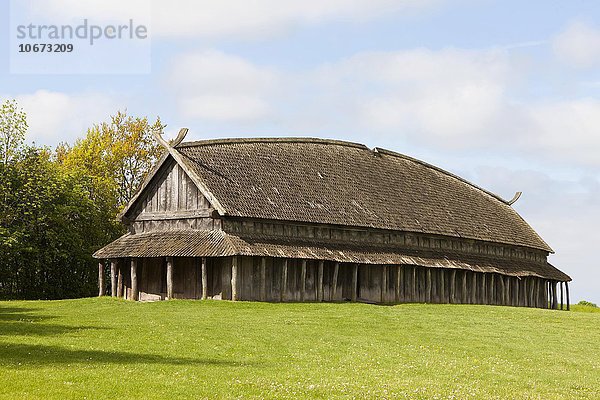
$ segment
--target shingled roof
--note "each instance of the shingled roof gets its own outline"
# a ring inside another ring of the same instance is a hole
[[[299,138],[271,139],[225,139],[182,143],[176,147],[187,167],[202,181],[202,189],[220,213],[227,216],[363,227],[435,234],[523,246],[551,252],[553,251],[505,200],[446,171],[410,157],[387,150],[378,148],[372,150],[361,144],[330,140]]]

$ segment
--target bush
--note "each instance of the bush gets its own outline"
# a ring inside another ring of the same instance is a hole
[[[578,304],[578,305],[592,307],[596,308],[598,307],[597,304],[583,300],[581,300]]]

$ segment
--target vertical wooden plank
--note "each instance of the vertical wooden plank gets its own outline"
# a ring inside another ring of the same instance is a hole
[[[282,280],[281,285],[280,297],[280,301],[284,301],[286,300],[287,290],[288,263],[288,259],[286,257],[283,261],[283,268],[281,280]]]
[[[117,261],[113,259],[114,260],[110,260],[110,266],[111,286],[111,297],[116,297],[117,293],[117,278],[116,274],[117,266]]]
[[[561,280],[560,285],[560,310],[563,310],[563,283]]]
[[[317,301],[319,302],[323,301],[323,277],[324,261],[320,259],[318,266],[317,288]]]
[[[122,262],[120,262],[117,267],[117,297],[120,297],[118,298],[124,297],[123,282],[123,270]]]
[[[301,285],[300,292],[301,290],[300,297],[300,301],[304,301],[305,297],[306,285],[306,274],[307,262],[304,258],[301,262],[301,275],[300,279],[301,281]]]
[[[332,292],[331,297],[332,301],[338,300],[337,299],[337,290],[338,280],[339,266],[339,262],[335,262],[334,267],[332,282],[332,288],[331,286]]]
[[[260,301],[266,301],[266,257],[261,257],[260,276],[260,280],[259,284],[260,290],[259,295]]]
[[[405,288],[405,266],[399,264],[398,269],[398,288],[399,294],[398,301],[400,302],[404,302],[406,301]]]
[[[462,280],[461,291],[462,291],[461,298],[461,302],[466,305],[469,301],[469,299],[467,291],[467,275],[468,271],[463,269],[462,274]]]
[[[496,296],[495,279],[495,275],[496,274],[492,273],[490,275],[490,285],[489,292],[490,304],[497,304]]]
[[[570,311],[570,302],[569,289],[568,282],[565,282],[566,296],[566,310],[569,311]]]
[[[201,299],[205,300],[207,299],[208,287],[208,281],[207,262],[206,257],[202,257],[201,260],[201,264],[202,286],[202,295]]]
[[[98,296],[104,296],[105,292],[104,275],[104,266],[103,262],[99,262],[98,265],[98,284],[99,292]]]
[[[505,280],[504,275],[499,275],[500,287],[500,304],[502,305],[506,305],[506,301],[505,284]]]
[[[351,295],[351,301],[355,302],[357,299],[357,294],[358,286],[357,288],[358,282],[358,264],[352,264],[352,274]]]
[[[426,295],[425,302],[427,303],[431,303],[432,282],[431,279],[431,268],[426,268]]]
[[[237,301],[238,299],[238,256],[233,256],[232,259],[231,281],[231,300],[233,301]]]
[[[383,303],[387,302],[387,286],[388,266],[383,264],[382,269],[381,290],[380,302]]]
[[[173,299],[173,258],[171,257],[166,257],[166,281],[167,291],[166,296],[168,300]]]
[[[136,301],[138,300],[139,296],[138,288],[137,271],[137,266],[138,262],[136,258],[132,258],[131,261],[130,271],[131,283],[131,300]]]

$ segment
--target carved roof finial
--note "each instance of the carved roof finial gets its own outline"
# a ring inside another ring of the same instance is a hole
[[[163,132],[158,130],[152,130],[152,133],[157,142],[162,145],[165,149],[169,150],[177,146],[183,141],[189,130],[188,128],[181,128],[177,136],[174,140],[169,143],[162,136]]]

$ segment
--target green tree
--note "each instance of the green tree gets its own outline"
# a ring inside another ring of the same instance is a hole
[[[0,162],[5,165],[15,154],[23,144],[26,132],[28,127],[25,112],[19,108],[16,100],[6,100],[0,107]]]
[[[109,192],[114,200],[115,213],[121,209],[133,195],[162,152],[161,148],[154,140],[152,136],[152,130],[165,128],[159,117],[153,124],[149,123],[147,117],[136,117],[128,116],[125,111],[119,111],[114,115],[110,117],[110,121],[97,124],[88,129],[85,137],[76,141],[73,146],[63,145],[57,149],[57,157],[68,168],[76,170],[82,170],[93,178],[98,189]]]

